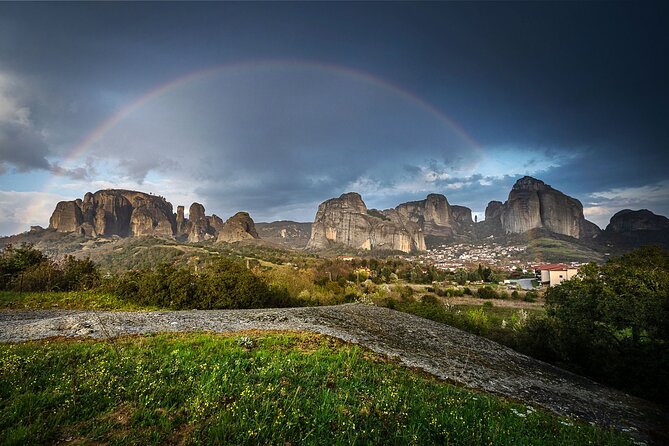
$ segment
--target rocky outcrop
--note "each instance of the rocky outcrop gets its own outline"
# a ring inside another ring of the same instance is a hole
[[[646,209],[639,210],[635,211],[626,209],[620,211],[613,216],[606,228],[607,233],[614,233],[626,235],[631,235],[638,231],[669,231],[669,218],[656,214]]]
[[[541,181],[528,176],[525,176],[517,181],[509,194],[508,200],[503,204],[496,202],[490,202],[486,211],[486,220],[494,221],[498,218],[501,229],[506,233],[514,233],[518,234],[539,228],[545,229],[551,232],[581,239],[596,237],[600,232],[596,225],[584,219],[582,204],[577,200],[564,194]]]
[[[211,215],[213,216],[207,216],[207,221],[211,231],[216,234],[220,232],[224,226],[224,223],[222,219],[215,214]]]
[[[451,236],[453,233],[453,219],[451,207],[448,202],[445,196],[440,194],[429,194],[424,200],[418,201],[414,201],[400,204],[395,209],[402,217],[420,226],[426,235],[441,236]]]
[[[669,219],[645,209],[635,211],[626,209],[615,214],[611,219],[604,232],[605,238],[610,242],[621,247],[635,247],[645,245],[659,245],[669,249]]]
[[[80,205],[73,201],[62,201],[58,203],[50,219],[49,228],[55,229],[59,232],[76,232],[83,222],[83,216]]]
[[[456,228],[460,230],[470,227],[474,222],[472,218],[472,210],[464,206],[452,205],[451,207],[451,211],[453,223]]]
[[[210,239],[218,239],[226,241],[235,241],[252,238],[259,238],[252,220],[247,212],[238,213],[226,222],[216,215],[207,216],[203,205],[195,202],[190,206],[188,218],[184,215],[184,206],[177,206],[177,212],[173,214],[172,205],[162,197],[135,191],[110,189],[86,194],[83,199],[59,202],[50,219],[49,228],[61,232],[73,232],[90,237],[104,236],[137,237],[145,236],[174,237],[181,241],[198,242]]]
[[[254,222],[247,212],[238,212],[226,221],[219,232],[218,231],[217,241],[231,243],[242,241],[251,240],[260,238],[255,228]]]
[[[354,192],[350,192],[326,201],[319,206],[312,228],[311,236],[307,245],[307,249],[325,249],[335,244],[339,244],[357,249],[382,249],[397,250],[406,252],[425,249],[425,243],[422,231],[418,224],[411,220],[411,209],[406,209],[402,212],[396,210],[384,211],[368,210],[360,195]]]
[[[490,201],[487,206],[485,210],[485,221],[500,220],[503,207],[503,203],[500,201]]]
[[[87,193],[82,200],[59,202],[51,218],[49,227],[60,232],[77,232],[89,236],[110,236],[114,235],[123,236],[141,236],[145,235],[164,236],[173,236],[176,224],[172,210],[172,205],[163,198],[135,191],[121,190],[102,190],[93,194]]]
[[[189,230],[188,220],[185,218],[184,211],[184,206],[180,204],[177,208],[177,212],[175,216],[176,222],[176,236],[184,236],[188,234]]]
[[[205,213],[205,209],[202,204],[194,202],[191,205],[189,209],[189,225],[190,227],[188,237],[188,242],[199,242],[205,240],[208,232],[209,232],[209,225]]]

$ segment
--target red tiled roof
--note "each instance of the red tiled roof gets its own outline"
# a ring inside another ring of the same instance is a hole
[[[544,265],[539,265],[536,269],[553,271],[566,270],[573,267],[563,264],[546,264]]]

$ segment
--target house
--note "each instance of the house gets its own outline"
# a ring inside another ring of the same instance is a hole
[[[540,273],[540,280],[542,285],[553,286],[560,284],[562,281],[570,279],[578,273],[578,268],[563,264],[548,264],[539,266],[535,269]]]

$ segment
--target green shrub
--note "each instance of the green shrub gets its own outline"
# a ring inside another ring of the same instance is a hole
[[[155,269],[149,269],[127,272],[120,276],[112,290],[121,298],[144,305],[164,307],[175,309],[214,309],[255,308],[275,306],[280,307],[298,303],[298,299],[292,299],[284,286],[269,286],[241,263],[223,259],[217,259],[206,266],[200,274],[196,274],[185,267],[178,267],[167,264],[158,265]]]
[[[532,290],[526,292],[523,298],[524,301],[529,302],[535,302],[538,297],[538,293],[536,291]]]
[[[489,286],[485,286],[480,288],[477,290],[477,295],[479,298],[486,299],[490,299],[499,298],[499,296],[497,292]]]
[[[0,254],[0,289],[16,291],[75,291],[93,288],[99,285],[100,277],[97,265],[89,259],[80,260],[68,254],[61,262],[54,262],[30,244],[23,244],[18,248],[11,245],[6,246]]]

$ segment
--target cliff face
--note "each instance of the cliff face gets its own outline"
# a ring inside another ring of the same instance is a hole
[[[248,213],[244,212],[238,212],[226,221],[218,233],[217,240],[219,242],[226,242],[231,243],[241,241],[256,239],[260,238],[255,228],[254,222]]]
[[[615,246],[631,248],[646,245],[659,245],[669,250],[669,219],[645,209],[635,211],[626,209],[615,214],[611,219],[604,232],[604,236],[607,241]]]
[[[486,220],[490,219],[494,221],[498,218],[502,229],[507,233],[522,233],[537,228],[543,228],[555,233],[582,239],[595,237],[600,233],[599,228],[584,218],[582,204],[577,200],[564,194],[539,180],[527,176],[518,180],[514,185],[506,203],[491,202],[486,210]]]
[[[441,194],[429,194],[425,200],[409,202],[398,205],[395,209],[402,217],[414,223],[420,227],[426,237],[446,237],[450,238],[456,235],[466,235],[472,230],[473,224],[471,209],[463,206],[454,205],[450,205],[446,197]],[[387,213],[390,211],[383,211]]]
[[[204,206],[195,202],[189,208],[189,218],[185,218],[183,206],[177,206],[177,212],[173,213],[172,204],[160,197],[136,191],[120,190],[102,190],[95,193],[87,193],[83,199],[59,202],[50,219],[49,227],[59,232],[76,232],[90,237],[105,236],[137,237],[146,236],[173,237],[191,242],[199,242],[205,240],[218,238],[218,235],[228,227],[228,233],[238,233],[229,228],[228,222],[235,222],[252,238],[258,238],[251,219],[246,213],[238,213],[225,223],[216,215],[206,216]],[[228,236],[229,241],[236,241],[239,235]]]
[[[620,211],[613,216],[606,228],[606,233],[613,233],[630,236],[639,231],[669,231],[669,218],[659,215],[657,215],[650,211],[645,209],[635,211],[627,209]]]
[[[389,249],[409,252],[416,249],[421,250],[425,249],[423,234],[418,225],[398,211],[383,213],[376,211],[369,212],[360,195],[356,193],[346,193],[337,198],[331,199],[321,203],[315,216],[310,239],[307,245],[307,249],[323,249],[337,243],[358,249]]]
[[[426,235],[444,236],[451,236],[453,232],[452,224],[453,220],[452,210],[445,196],[440,194],[429,194],[424,200],[418,201],[414,201],[400,204],[395,209],[402,217],[416,224],[421,227]]]
[[[176,223],[172,210],[172,205],[163,198],[135,191],[119,190],[102,190],[93,194],[87,193],[83,200],[59,202],[51,217],[49,227],[61,232],[78,232],[91,236],[109,236],[113,235],[126,236],[141,236],[145,235],[172,236],[176,227]]]

